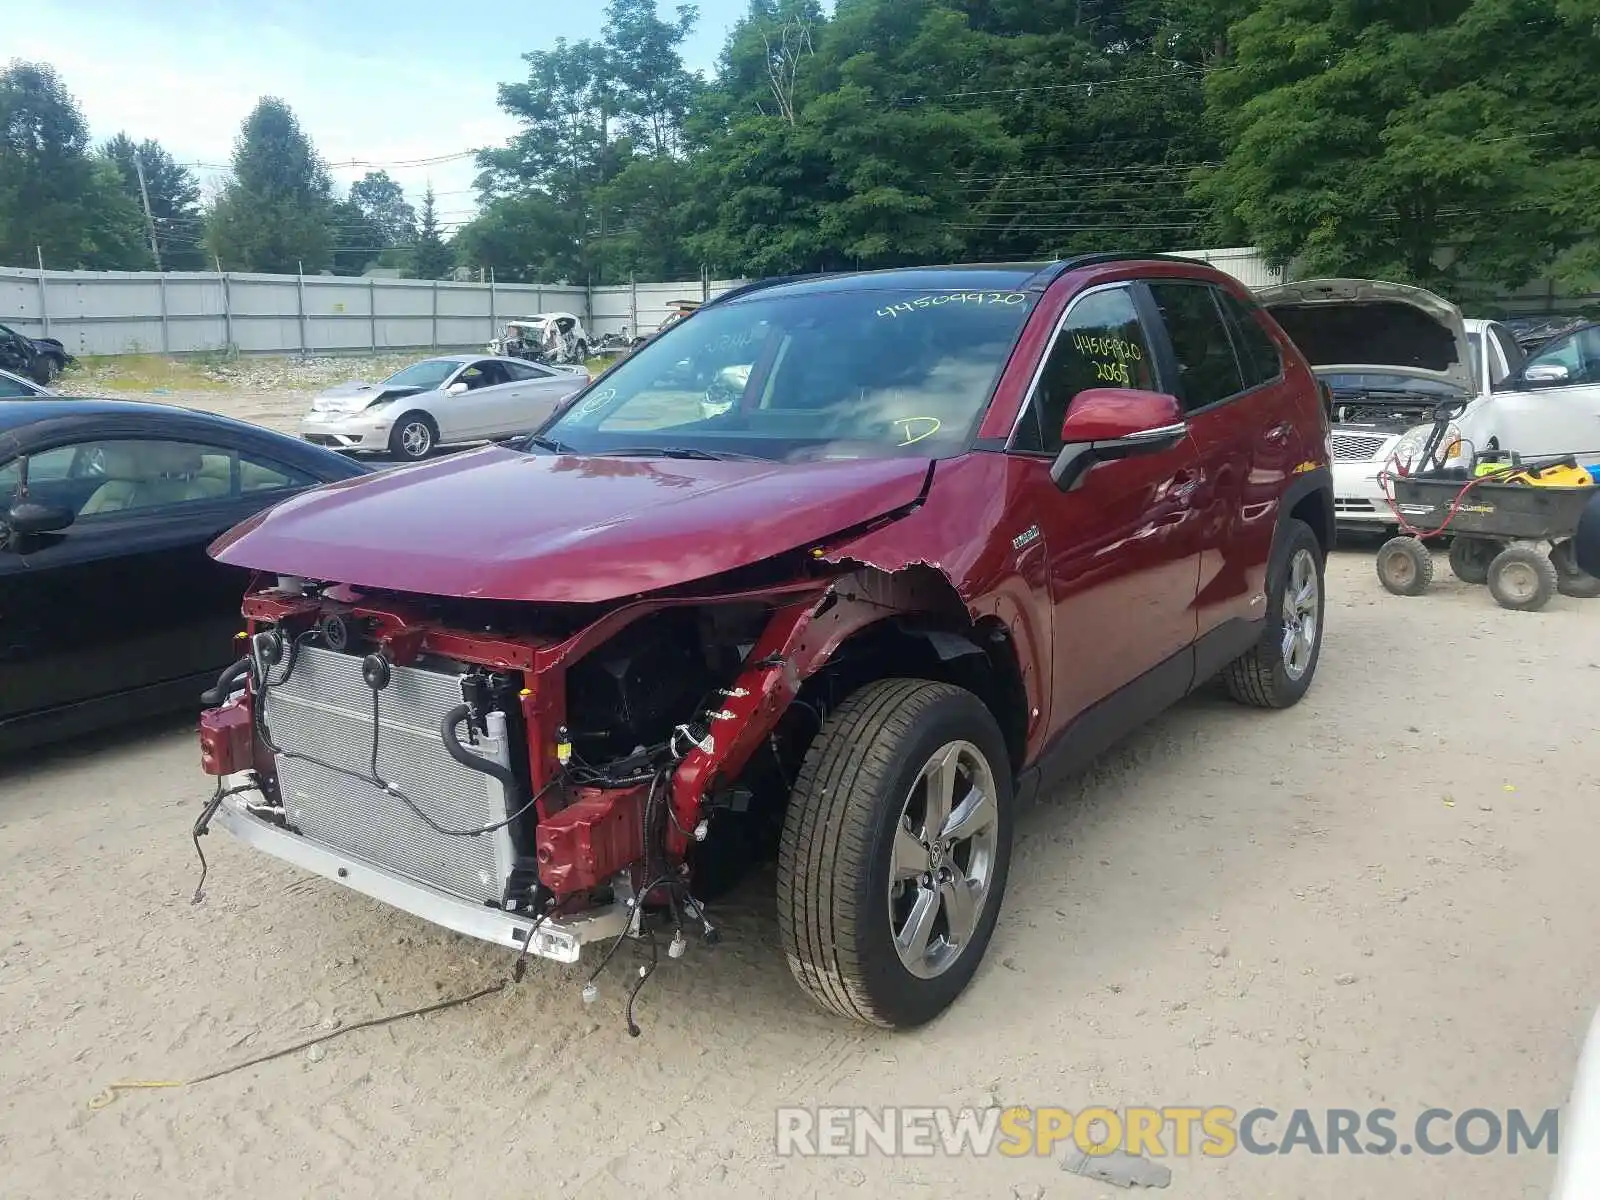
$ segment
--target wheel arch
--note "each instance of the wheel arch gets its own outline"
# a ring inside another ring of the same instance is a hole
[[[1283,526],[1289,519],[1300,520],[1311,528],[1318,542],[1325,559],[1331,551],[1335,540],[1335,512],[1332,473],[1328,467],[1319,467],[1292,478],[1280,505],[1275,541],[1280,543]]]
[[[1025,759],[1030,705],[1018,646],[1005,622],[994,615],[974,618],[948,578],[932,566],[914,565],[892,572],[867,567],[842,580],[832,593],[838,602],[821,606],[806,639],[826,628],[831,615],[836,623],[823,642],[800,646],[796,664],[803,679],[799,699],[837,704],[855,691],[878,680],[900,677],[946,682],[974,693],[991,711],[1004,734],[1012,772],[1020,771]]]

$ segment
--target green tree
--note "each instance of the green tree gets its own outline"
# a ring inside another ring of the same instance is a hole
[[[440,279],[449,275],[455,264],[455,253],[442,239],[438,223],[434,191],[430,184],[424,193],[419,220],[417,237],[411,260],[411,275],[420,279]]]
[[[142,215],[121,189],[116,170],[91,156],[86,122],[59,75],[48,64],[13,61],[0,75],[0,262],[23,266],[34,266],[40,254],[50,268],[136,269],[150,266],[148,247],[142,237]]]
[[[610,0],[606,7],[601,60],[610,91],[615,100],[621,130],[642,153],[664,156],[679,150],[681,129],[698,91],[698,80],[685,69],[679,48],[697,24],[698,8],[690,3],[677,6],[674,21],[662,20],[656,0]]]
[[[349,200],[377,231],[383,248],[387,248],[411,244],[417,238],[416,211],[406,200],[403,188],[383,170],[369,172],[350,186]]]
[[[1574,279],[1590,273],[1600,212],[1600,162],[1592,151],[1600,98],[1592,67],[1600,44],[1582,24],[1584,4],[1554,0],[1362,0],[1260,0],[1255,10],[1231,28],[1234,62],[1208,79],[1207,96],[1227,144],[1223,164],[1198,190],[1240,235],[1252,238],[1275,260],[1314,273],[1354,273],[1406,280],[1467,294],[1496,285],[1517,285],[1550,269]]]
[[[331,265],[335,241],[333,235],[334,206],[331,176],[288,106],[280,99],[265,96],[246,120],[235,145],[232,175],[206,218],[206,245],[226,268],[276,273],[315,272]]]
[[[161,266],[164,270],[189,271],[202,269],[207,263],[200,243],[201,225],[199,185],[193,174],[175,162],[172,155],[157,142],[149,139],[137,143],[124,131],[110,139],[101,147],[100,155],[116,167],[122,192],[143,212],[143,200],[140,193],[139,170],[142,166]]]

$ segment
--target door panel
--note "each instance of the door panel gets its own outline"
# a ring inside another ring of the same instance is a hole
[[[1187,440],[1169,452],[1095,465],[1072,491],[1061,493],[1050,479],[1050,462],[1038,460],[1026,500],[1043,535],[1054,614],[1052,733],[1061,731],[1088,708],[1190,646],[1196,638],[1194,599],[1197,573],[1197,546],[1193,502],[1196,471],[1195,449]]]
[[[1197,633],[1194,610],[1199,550],[1195,503],[1198,462],[1188,438],[1167,452],[1096,464],[1065,494],[1050,479],[1050,466],[1061,445],[1060,428],[1075,398],[1086,389],[1117,386],[1160,390],[1148,324],[1129,285],[1089,291],[1073,300],[1049,349],[1012,441],[1012,450],[1027,453],[1030,465],[1023,501],[1042,534],[1053,610],[1054,645],[1050,723],[1052,735],[1065,729],[1089,708],[1191,646]]]
[[[0,721],[29,712],[90,699],[222,667],[230,660],[239,600],[248,582],[246,573],[211,561],[204,552],[210,541],[258,505],[233,504],[169,516],[133,513],[86,521],[53,538],[41,538],[28,553],[0,552]]]
[[[1474,422],[1485,427],[1484,439],[1498,437],[1501,448],[1527,456],[1574,454],[1587,458],[1600,457],[1600,384],[1561,387],[1544,387],[1521,391],[1497,392],[1484,403],[1484,411]]]
[[[1169,352],[1179,366],[1180,388],[1200,473],[1195,496],[1198,512],[1199,564],[1196,612],[1201,637],[1231,621],[1256,621],[1265,615],[1266,574],[1277,524],[1279,498],[1293,470],[1296,450],[1290,393],[1279,351],[1251,308],[1221,289],[1198,283],[1152,282],[1149,295],[1161,314]]]

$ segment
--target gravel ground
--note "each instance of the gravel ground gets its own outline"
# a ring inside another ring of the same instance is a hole
[[[366,1031],[192,1088],[125,1093],[100,1112],[85,1103],[111,1081],[185,1079],[360,1019],[483,987],[503,977],[508,957],[251,854],[219,833],[205,844],[213,865],[204,904],[191,907],[196,865],[186,830],[206,792],[189,723],[165,723],[0,773],[0,868],[13,898],[0,919],[0,1151],[6,1196],[365,1196],[804,1197],[1102,1197],[1112,1188],[1064,1173],[1053,1159],[780,1159],[774,1152],[775,1105],[1213,1105],[1399,1110],[1402,1123],[1428,1106],[1543,1109],[1563,1103],[1589,1010],[1600,998],[1595,809],[1600,797],[1600,608],[1561,598],[1540,615],[1510,614],[1447,575],[1425,599],[1396,600],[1377,586],[1369,553],[1345,552],[1331,563],[1327,643],[1316,687],[1298,709],[1265,716],[1204,695],[1179,706],[1024,817],[1002,920],[982,971],[955,1009],[923,1031],[893,1036],[845,1025],[807,1007],[777,952],[770,872],[721,905],[727,940],[664,965],[640,1000],[641,1039],[626,1036],[621,1007],[632,963],[613,963],[596,1005],[581,1004],[577,970],[536,963],[522,984],[475,1004]],[[1546,1154],[1456,1154],[1441,1159],[1284,1156],[1173,1159],[1170,1195],[1205,1198],[1545,1197],[1555,1164]]]

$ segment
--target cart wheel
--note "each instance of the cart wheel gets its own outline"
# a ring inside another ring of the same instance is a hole
[[[1505,548],[1504,544],[1493,539],[1465,536],[1458,536],[1452,540],[1449,550],[1449,564],[1454,575],[1464,583],[1477,586],[1487,582],[1490,565],[1499,552]]]
[[[1522,546],[1512,546],[1502,551],[1491,563],[1487,582],[1492,595],[1503,608],[1519,611],[1536,611],[1543,608],[1557,591],[1559,579],[1555,564],[1543,552]]]
[[[1557,587],[1562,595],[1584,599],[1600,597],[1600,579],[1588,574],[1576,565],[1572,542],[1568,540],[1554,544],[1549,557],[1556,568],[1558,578]]]
[[[1417,596],[1425,592],[1432,583],[1434,566],[1430,552],[1419,539],[1409,536],[1401,536],[1389,540],[1379,549],[1376,561],[1377,573],[1381,583],[1392,594],[1403,596]]]

